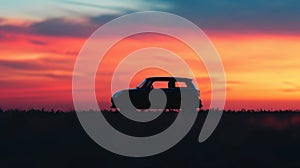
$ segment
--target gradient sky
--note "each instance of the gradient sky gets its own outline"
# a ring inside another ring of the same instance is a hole
[[[227,97],[226,108],[230,109],[251,108],[257,109],[261,108],[270,109],[300,109],[300,6],[300,2],[295,0],[282,1],[278,0],[248,0],[244,1],[232,0],[215,0],[193,1],[186,2],[177,0],[159,1],[106,1],[52,0],[36,1],[30,0],[17,2],[0,0],[0,107],[5,109],[10,108],[17,108],[24,109],[33,108],[62,109],[67,110],[73,108],[72,101],[72,76],[74,64],[81,47],[91,34],[101,25],[121,15],[138,11],[153,10],[169,12],[182,16],[198,25],[207,34],[219,53],[224,65],[227,81]],[[187,50],[176,51],[180,45],[173,39],[156,35],[146,35],[137,37],[130,37],[121,42],[114,50],[107,54],[107,61],[103,73],[112,71],[113,60],[121,59],[116,55],[124,54],[124,47],[129,50],[148,45],[158,45],[180,53],[191,66],[198,66],[197,80],[205,103],[208,108],[210,96],[210,80],[201,62],[193,63],[192,54]],[[133,87],[141,78],[150,74],[164,75],[166,73],[156,70],[144,70],[132,83]],[[100,92],[97,96],[102,96],[109,101],[109,93]],[[108,83],[110,78],[100,78]]]

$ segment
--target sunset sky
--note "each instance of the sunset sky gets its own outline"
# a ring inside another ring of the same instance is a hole
[[[74,0],[12,1],[0,1],[0,109],[17,108],[22,109],[35,108],[58,109],[69,110],[73,109],[72,96],[72,77],[75,60],[81,48],[90,35],[100,26],[113,19],[132,12],[151,10],[169,12],[184,17],[199,26],[207,35],[219,53],[225,70],[227,82],[227,94],[226,109],[300,109],[300,2],[295,0],[282,1],[278,0],[248,0],[244,1],[232,0],[220,0],[188,1],[171,0],[165,1],[125,1],[100,1],[94,0],[86,1]],[[153,34],[147,34],[125,38],[107,54],[102,73],[112,72],[117,60],[121,59],[121,55],[129,54],[135,50],[152,45],[169,49],[183,57],[190,66],[197,69],[196,77],[205,103],[205,108],[209,107],[210,93],[210,79],[202,63],[193,60],[193,54],[179,42],[171,38]],[[144,70],[131,84],[135,85],[144,76],[166,75],[163,71],[156,70]],[[97,92],[97,96],[107,98],[106,105],[110,100],[110,92]],[[96,79],[98,86],[100,82],[109,83],[110,77],[100,77]]]

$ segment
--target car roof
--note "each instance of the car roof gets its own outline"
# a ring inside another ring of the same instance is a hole
[[[149,77],[145,79],[150,80],[165,81],[175,80],[178,81],[191,81],[192,79],[191,78],[179,77]]]

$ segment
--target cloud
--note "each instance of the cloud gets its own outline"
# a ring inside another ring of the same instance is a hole
[[[37,22],[33,22],[32,24],[28,25],[10,25],[6,24],[4,25],[0,25],[0,38],[6,37],[5,36],[5,34],[9,34],[14,35],[18,34],[35,35],[49,36],[60,37],[87,37],[93,33],[98,27],[97,25],[88,21],[84,22],[82,21],[78,21],[62,18],[55,18],[53,19],[48,19]],[[38,45],[37,41],[30,41],[33,43]]]
[[[288,34],[292,35],[296,34],[300,34],[300,12],[300,1],[291,0],[285,1],[269,1],[251,0],[241,1],[231,0],[213,1],[209,0],[199,1],[194,0],[187,2],[178,0],[170,1],[163,2],[156,1],[156,5],[146,3],[140,4],[141,9],[158,9],[180,15],[190,20],[206,31],[217,32],[244,33],[250,34],[255,33],[282,34]],[[90,16],[92,15],[80,16],[86,19],[85,21],[73,20],[67,19],[68,17],[62,18],[62,17],[46,19],[36,22],[34,22],[30,25],[0,25],[0,39],[3,39],[3,32],[36,34],[39,35],[61,37],[59,36],[78,37],[87,37],[93,33],[98,27],[124,14],[139,11],[133,6],[122,7],[118,6],[108,6],[107,9],[117,9],[118,12],[112,13],[107,12],[97,15]],[[66,1],[64,2],[79,6],[103,8],[107,7],[100,4],[97,6],[88,3],[75,1]],[[0,22],[5,19],[0,18]],[[167,6],[164,8],[159,6]]]
[[[300,88],[287,88],[285,89],[281,89],[278,91],[290,93],[300,92]]]
[[[39,72],[47,70],[47,71],[58,70],[64,70],[71,71],[73,67],[72,64],[69,64],[73,61],[67,58],[63,59],[49,58],[39,58],[41,59],[27,60],[0,60],[0,67],[2,71],[2,68],[7,68],[15,70],[28,71],[35,71]]]
[[[75,5],[83,7],[93,8],[102,9],[118,10],[125,9],[123,6],[122,8],[111,4],[109,5],[104,5],[100,3],[90,3],[85,1],[85,2],[76,1],[68,0],[63,0],[65,1],[61,1],[67,4]]]
[[[30,40],[28,41],[32,44],[44,46],[48,44],[47,43],[43,41],[37,40]]]
[[[4,40],[5,39],[5,35],[4,34],[0,32],[0,40]]]
[[[63,60],[58,60],[46,58],[44,59],[34,60],[28,61],[30,60],[0,60],[0,71],[4,71],[8,72],[0,76],[0,81],[7,80],[7,78],[14,77],[12,78],[16,79],[19,77],[24,77],[28,78],[29,77],[48,78],[60,80],[70,80],[72,76],[72,66],[67,62]],[[0,86],[3,86],[7,84],[7,82],[2,85]]]
[[[282,83],[289,86],[295,87],[299,87],[299,85],[297,83],[289,81],[283,81]]]
[[[226,84],[229,85],[240,85],[244,83],[240,81],[236,81],[230,80],[232,81],[226,81]]]
[[[18,33],[16,34],[22,33],[26,33],[26,31],[27,31],[25,26],[19,25],[0,25],[0,34],[1,32],[4,33]]]
[[[29,26],[29,31],[34,34],[44,35],[49,36],[63,36],[82,37],[88,37],[92,32],[96,30],[97,26],[92,24],[88,22],[83,22],[73,21],[65,19],[60,18],[57,18],[53,19],[48,19],[40,22],[34,23],[33,24]]]
[[[35,73],[22,73],[23,76],[27,76],[38,77],[43,77],[55,79],[64,80],[70,80],[72,79],[72,75],[70,74],[63,74],[47,73],[41,73],[43,74]]]
[[[94,1],[86,2],[88,1],[68,0],[64,0],[60,2],[62,2],[66,4],[75,5],[80,8],[85,7],[86,9],[90,9],[90,10],[94,8],[98,10],[98,12],[103,12],[100,14],[106,14],[104,15],[111,14],[121,14],[130,13],[136,11],[142,11],[157,10],[161,11],[162,10],[167,9],[170,7],[170,3],[164,1],[156,0],[151,1],[139,0],[123,0],[118,2],[108,1]]]
[[[45,69],[43,65],[39,64],[34,63],[36,62],[20,61],[14,61],[4,60],[0,60],[0,67],[5,67],[13,69],[24,70],[38,70]]]
[[[162,2],[158,1],[155,3],[167,6],[166,8],[160,8],[160,11],[170,12],[184,17],[190,20],[206,31],[216,32],[239,33],[247,34],[256,33],[279,34],[287,34],[289,35],[300,34],[300,1],[292,0],[284,1],[274,0],[276,1],[245,0],[246,1],[228,0],[216,1],[206,0],[200,1],[194,0],[186,2],[179,0],[170,0]],[[125,13],[130,13],[134,11],[124,11],[123,13],[117,14],[111,14],[95,16],[90,17],[89,20],[97,25],[101,25]]]
[[[283,89],[279,89],[279,91],[288,93],[299,92],[300,92],[300,86],[296,83],[288,81],[281,82],[283,83],[283,84],[287,86],[287,87]]]
[[[102,15],[90,17],[89,19],[91,22],[96,24],[99,25],[99,26],[104,24],[122,15],[113,14],[109,14],[111,15]]]
[[[96,4],[77,1],[64,1],[66,9],[75,11],[72,7],[76,6],[85,8],[83,9],[97,8],[106,9],[105,11],[97,13],[81,14],[80,18],[86,18],[86,22],[65,19],[71,17],[67,15],[55,18],[45,19],[41,21],[32,23],[30,26],[22,25],[18,26],[14,25],[0,25],[0,32],[29,33],[41,35],[54,36],[87,37],[101,25],[124,14],[144,10],[156,10],[170,12],[184,17],[190,20],[206,31],[217,32],[248,33],[246,34],[255,33],[286,34],[294,35],[295,34],[300,34],[300,1],[294,0],[288,0],[284,1],[276,0],[268,0],[264,1],[258,0],[247,0],[243,1],[233,0],[223,0],[219,1],[205,0],[201,1],[193,0],[187,2],[179,0],[169,0],[167,1],[156,1],[149,3],[145,1],[135,2],[132,4],[127,4],[127,2],[122,2],[125,6],[113,3],[96,3]],[[0,18],[0,23],[3,22],[4,18]]]
[[[222,92],[221,93],[227,92],[232,90],[232,88],[227,87],[224,89],[214,89],[214,93]],[[201,94],[204,95],[208,95],[212,94],[212,90],[204,90],[206,91],[201,91]]]
[[[300,1],[292,0],[283,1],[275,0],[268,0],[264,1],[258,0],[247,0],[243,1],[233,0],[228,0],[216,1],[206,0],[200,1],[194,0],[186,2],[178,0],[168,1],[172,4],[172,8],[167,11],[177,14],[186,18],[197,24],[197,25],[206,30],[214,30],[229,31],[243,33],[250,33],[254,32],[271,33],[298,34],[300,33]]]
[[[82,21],[74,20],[63,18],[54,18],[42,20],[43,21],[34,22],[28,25],[12,25],[8,24],[0,25],[0,40],[4,40],[7,34],[14,35],[18,34],[35,35],[47,36],[58,37],[76,37],[83,38],[88,37],[100,26],[113,19],[118,17],[120,15],[112,15],[108,15],[94,16],[86,19],[86,21]],[[29,40],[29,42],[39,45],[44,45],[44,42],[37,41],[33,40]]]

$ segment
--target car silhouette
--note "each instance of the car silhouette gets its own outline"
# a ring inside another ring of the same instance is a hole
[[[136,109],[148,109],[151,105],[151,101],[150,103],[149,96],[150,92],[158,90],[162,90],[166,95],[167,101],[165,105],[165,109],[180,109],[181,105],[181,97],[182,93],[187,93],[188,97],[188,100],[195,100],[199,109],[202,107],[202,102],[200,98],[200,92],[193,83],[192,79],[188,78],[176,77],[149,77],[144,80],[134,89],[122,90],[117,92],[112,96],[111,100],[112,104],[110,108],[121,108],[118,106],[116,107],[117,103],[114,102],[121,102],[128,101],[129,98],[132,104]],[[199,106],[198,104],[199,101]]]

